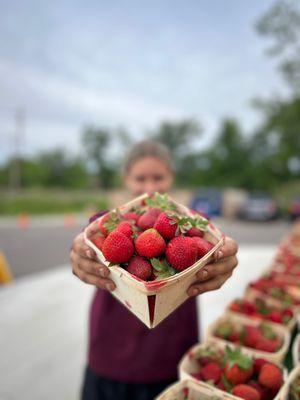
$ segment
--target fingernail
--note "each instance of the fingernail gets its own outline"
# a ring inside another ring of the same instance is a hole
[[[222,251],[218,251],[216,259],[218,260],[222,258],[223,254],[223,252]]]
[[[99,272],[100,276],[104,277],[104,278],[108,276],[109,272],[110,271],[105,270],[107,269],[99,268]]]
[[[190,290],[190,295],[193,296],[197,295],[199,292],[199,290],[195,288]]]
[[[90,249],[86,251],[87,257],[92,259],[94,255],[93,254],[92,249],[91,251]]]
[[[105,286],[107,290],[112,291],[114,289],[114,285],[110,283],[107,283]]]
[[[200,277],[200,279],[206,279],[208,275],[208,271],[205,269],[204,268],[201,272]]]

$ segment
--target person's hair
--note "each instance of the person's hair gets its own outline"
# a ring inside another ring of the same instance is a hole
[[[158,159],[165,164],[168,169],[173,173],[174,171],[174,166],[173,166],[171,154],[168,148],[163,144],[155,140],[146,139],[148,140],[143,140],[134,144],[127,153],[123,162],[122,171],[123,175],[126,175],[129,171],[132,165],[137,161],[142,158],[147,157],[153,157]]]

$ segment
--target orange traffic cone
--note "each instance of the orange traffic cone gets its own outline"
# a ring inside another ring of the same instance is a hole
[[[9,265],[5,256],[3,252],[1,250],[0,252],[0,284],[7,284],[11,282],[13,280],[11,271]]]
[[[18,224],[21,229],[27,229],[29,226],[29,215],[27,213],[23,213],[19,215],[18,220]]]
[[[65,227],[70,228],[75,226],[75,218],[73,214],[69,214],[65,215],[64,221]]]

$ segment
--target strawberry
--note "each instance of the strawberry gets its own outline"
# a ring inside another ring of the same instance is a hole
[[[263,365],[267,363],[268,362],[264,359],[260,358],[255,358],[254,361],[253,365],[254,373],[255,375],[259,375],[261,369]]]
[[[202,367],[200,371],[199,371],[201,379],[205,381],[213,381],[215,385],[219,380],[220,380],[222,372],[222,368],[215,362],[211,362]]]
[[[249,380],[253,372],[253,362],[251,358],[243,354],[242,353],[240,348],[232,349],[227,346],[226,349],[226,365],[224,371],[226,377],[229,382],[235,385],[240,383],[244,383]]]
[[[245,384],[238,384],[233,388],[232,393],[234,395],[246,400],[260,400],[261,398],[260,394],[255,388]]]
[[[270,352],[275,352],[279,349],[281,342],[280,338],[278,336],[277,338],[271,339],[263,338],[256,343],[255,348],[256,349],[261,351]]]
[[[140,217],[140,215],[135,212],[131,211],[133,212],[128,212],[123,215],[123,218],[126,220],[131,220],[135,222],[136,224],[137,222]]]
[[[257,390],[257,391],[260,395],[260,400],[269,400],[273,399],[274,396],[270,397],[269,393],[269,389],[262,387],[257,381],[251,380],[246,384],[252,387]]]
[[[172,267],[178,271],[182,271],[187,268],[194,264],[197,260],[197,248],[192,238],[183,236],[178,236],[172,239],[171,239],[167,246],[166,251],[166,258],[168,262]]]
[[[91,240],[95,245],[97,248],[101,250],[102,248],[102,246],[105,240],[105,237],[99,234],[98,234],[94,236]]]
[[[162,212],[160,209],[156,208],[150,208],[150,209],[140,216],[138,220],[137,225],[141,230],[146,230],[152,228],[153,228],[154,224],[155,224],[156,220],[161,213]]]
[[[175,219],[167,215],[167,214],[163,212],[158,217],[154,225],[154,228],[160,233],[163,238],[167,239],[171,239],[175,237],[178,226]]]
[[[122,233],[126,236],[130,238],[132,238],[131,237],[133,233],[133,229],[131,223],[128,221],[123,221],[119,223],[116,229],[117,231]]]
[[[109,232],[105,226],[104,225],[110,218],[110,214],[108,213],[104,215],[100,220],[98,224],[99,229],[104,236],[106,237],[109,233]]]
[[[166,248],[166,244],[163,238],[154,228],[150,228],[138,236],[135,243],[138,254],[145,257],[150,258],[156,257],[163,254]]]
[[[273,322],[278,323],[282,323],[282,316],[280,312],[275,310],[273,311],[271,311],[268,316],[268,319],[272,321]]]
[[[106,238],[102,246],[102,251],[105,258],[109,261],[113,263],[124,263],[128,262],[131,258],[134,252],[134,246],[132,241],[126,236],[122,233],[117,231],[112,231]]]
[[[283,383],[283,378],[282,373],[279,367],[275,365],[270,363],[267,363],[262,366],[258,378],[258,380],[261,385],[270,389],[279,390]]]
[[[250,347],[255,348],[257,342],[263,339],[262,333],[258,327],[250,326],[246,326],[245,329],[245,336],[243,344],[246,346]]]
[[[99,221],[98,225],[99,229],[104,236],[106,237],[111,232],[115,229],[120,221],[119,214],[117,211],[113,211],[104,215]]]
[[[141,279],[146,281],[150,279],[152,272],[151,264],[144,258],[139,256],[134,256],[130,261],[126,269],[128,272],[136,276]]]
[[[202,238],[197,236],[193,236],[191,239],[193,240],[197,247],[197,259],[199,259],[203,257],[206,254],[215,246],[206,240]]]
[[[204,236],[204,232],[201,230],[195,227],[193,227],[187,231],[186,234],[187,236],[194,237],[202,237]]]

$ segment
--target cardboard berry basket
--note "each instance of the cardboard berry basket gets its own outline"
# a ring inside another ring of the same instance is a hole
[[[180,362],[178,368],[179,376],[180,380],[186,380],[188,379],[196,381],[194,382],[199,382],[192,374],[198,372],[199,368],[197,361],[196,356],[199,350],[206,349],[215,349],[224,350],[227,344],[219,343],[215,343],[205,342],[201,344],[197,344],[190,349],[183,357]],[[215,396],[219,396],[223,399],[240,400],[241,398],[224,391],[216,387],[213,387]],[[273,400],[283,400],[282,394],[284,390],[284,384]],[[282,369],[284,381],[286,380],[287,376],[287,371],[280,363],[272,362],[277,365]],[[254,356],[245,348],[241,348],[242,353],[249,356]],[[213,386],[208,383],[201,381],[200,380],[201,386],[209,388]],[[228,347],[234,348],[233,344]]]
[[[297,398],[295,396],[294,398],[291,394],[292,385],[295,380],[299,377],[300,377],[300,365],[298,364],[290,373],[287,378],[281,390],[280,391],[280,398],[279,396],[278,400],[293,400]]]
[[[229,397],[224,393],[221,397],[219,394],[215,395],[215,390],[212,386],[208,387],[201,384],[201,382],[197,382],[190,380],[183,380],[185,381],[180,381],[170,386],[163,392],[159,396],[154,399],[157,400],[217,400],[223,400],[232,399]]]
[[[293,343],[292,352],[293,363],[294,367],[300,365],[300,334],[298,334],[295,338]]]
[[[213,254],[224,244],[224,235],[213,225],[209,223],[203,237],[215,246],[203,257],[191,266],[183,271],[165,279],[150,281],[144,281],[134,276],[118,265],[110,266],[110,273],[109,278],[116,284],[116,289],[110,293],[113,295],[149,328],[154,328],[188,298],[186,291],[195,280],[195,274],[210,261],[212,260]],[[104,259],[103,254],[94,244],[91,240],[92,236],[98,231],[98,224],[102,216],[90,224],[84,231],[84,238],[87,245],[95,251],[99,260],[108,267],[110,263]],[[124,214],[134,207],[142,205],[149,196],[145,194],[119,207],[118,210],[121,214]],[[170,203],[176,206],[181,214],[189,216],[193,216],[190,210],[186,207],[176,202],[169,197]]]
[[[245,316],[250,318],[248,319],[251,319],[261,321],[265,321],[273,325],[278,325],[282,327],[290,332],[292,332],[295,327],[297,321],[296,320],[296,315],[295,310],[291,309],[294,313],[294,315],[287,324],[281,324],[270,321],[270,320],[258,318],[254,316],[248,315],[230,310],[230,306],[229,304],[226,308],[226,312],[228,315],[239,316]],[[248,292],[248,290],[243,298],[252,301],[256,299],[260,299],[264,300],[267,305],[272,306],[279,310],[283,308],[283,307],[282,303],[275,300],[269,296],[264,295],[259,292],[258,293],[254,293],[254,291]]]
[[[297,315],[300,311],[300,304],[293,304],[287,305],[282,301],[260,291],[255,288],[249,287],[248,287],[246,291],[246,297],[250,298],[254,298],[259,296],[262,297],[267,300],[274,302],[274,305],[285,306],[291,308]],[[300,300],[300,290],[298,287],[294,286],[287,286],[285,289],[287,293],[291,295],[294,299]]]
[[[245,348],[252,355],[257,358],[263,358],[272,362],[282,363],[289,348],[290,340],[291,336],[289,331],[280,325],[273,324],[266,321],[262,321],[253,319],[246,316],[233,315],[229,313],[225,313],[224,315],[208,326],[205,336],[205,341],[212,343],[222,343],[223,345],[230,344],[235,345],[231,342],[216,336],[214,333],[220,324],[226,322],[230,322],[237,326],[244,326],[246,325],[255,327],[259,326],[262,322],[271,327],[274,332],[279,335],[282,341],[281,347],[275,352],[268,352],[251,348],[246,346],[240,345],[238,346]]]

